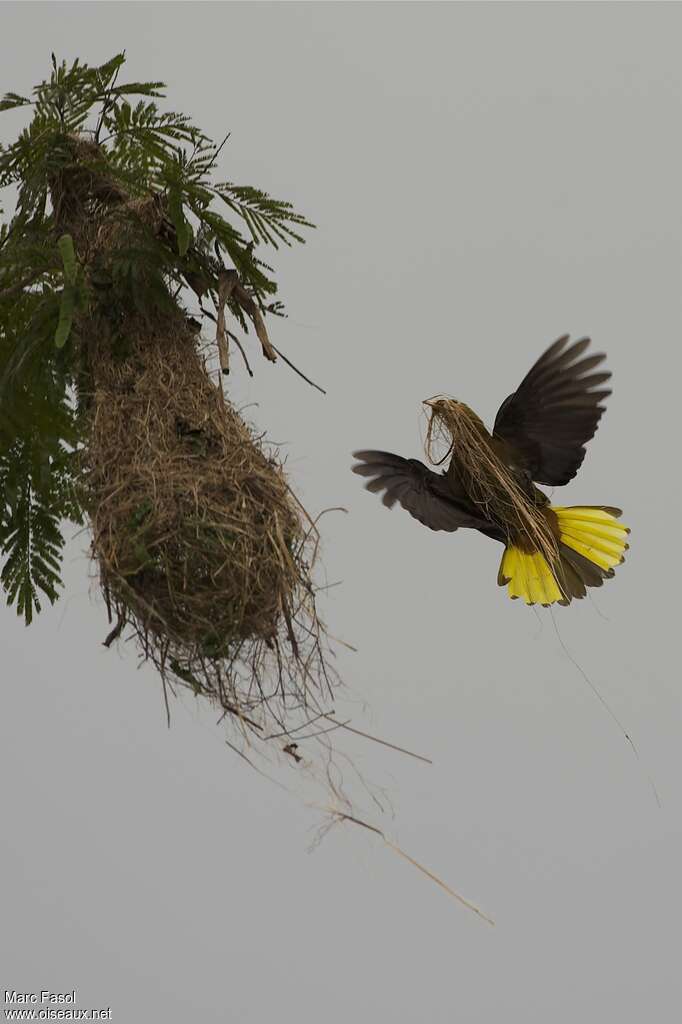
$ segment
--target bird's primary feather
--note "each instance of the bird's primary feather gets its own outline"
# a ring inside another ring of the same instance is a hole
[[[383,451],[365,450],[355,452],[354,472],[367,478],[366,489],[382,494],[383,504],[391,508],[397,503],[430,529],[451,532],[466,526],[506,544],[497,580],[513,598],[521,598],[528,604],[566,604],[585,595],[587,587],[601,586],[623,560],[628,529],[617,521],[621,510],[606,506],[552,507],[533,481],[558,486],[573,478],[584,458],[586,443],[593,437],[610,391],[601,387],[610,377],[609,371],[592,372],[605,360],[603,355],[584,356],[589,338],[570,344],[566,335],[555,342],[534,365],[515,392],[499,408],[492,436],[474,412],[461,402],[444,397],[427,401],[431,414],[426,446],[429,459],[439,465],[450,456],[448,469],[438,474],[421,462]],[[440,438],[447,448],[444,458],[436,459],[433,448]]]
[[[479,528],[486,525],[486,521],[467,500],[463,492],[458,495],[443,474],[435,473],[418,460],[405,458],[383,451],[363,450],[352,453],[359,463],[352,467],[354,472],[369,479],[365,486],[367,490],[377,493],[383,491],[382,503],[390,509],[397,502],[416,519],[433,530],[452,532],[461,527]]]
[[[586,337],[569,345],[568,335],[556,341],[537,361],[514,393],[503,402],[497,414],[492,434],[506,443],[518,461],[536,482],[554,486],[566,484],[574,477],[585,456],[585,444],[593,437],[605,409],[602,402],[612,392],[601,387],[611,376],[609,371],[590,372],[606,358],[602,353],[580,359],[590,343]]]

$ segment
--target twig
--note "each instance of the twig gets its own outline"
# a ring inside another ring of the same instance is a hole
[[[327,391],[308,377],[279,349],[271,342],[265,333],[268,348],[275,354],[275,358],[269,355],[264,344],[263,349],[267,359],[274,362],[277,355],[296,373],[309,384],[326,396]],[[234,295],[245,310],[252,318],[259,338],[263,345],[263,340],[254,316],[254,311],[260,323],[262,332],[265,332],[265,327],[257,307],[240,284],[238,289],[249,300],[250,306],[245,306],[237,292],[237,287],[234,288]],[[236,342],[243,357],[250,376],[254,377],[243,348],[237,337],[231,332],[227,331],[227,336]],[[199,302],[200,309],[203,315],[208,317],[217,324],[219,320]],[[234,271],[227,271],[227,273],[234,273]]]
[[[254,375],[247,358],[246,353],[238,337],[228,330],[227,333],[228,338],[234,341],[240,352],[244,361],[249,376],[253,378]]]
[[[279,349],[272,345],[272,347],[277,355],[281,357],[286,364],[290,366],[299,376],[312,386],[325,395],[327,394],[326,390],[309,378],[284,355]]]
[[[212,169],[221,151],[228,140],[230,138],[231,132],[228,132],[220,144],[216,149],[211,160],[207,166],[204,172],[205,173]]]
[[[210,311],[205,309],[200,300],[199,299],[199,304],[201,312],[203,316],[207,317],[217,324],[217,319]]]
[[[332,725],[325,729],[320,729],[316,731],[302,736],[298,735],[296,737],[297,742],[299,743],[331,733],[342,727],[346,723],[338,722],[333,722]],[[318,717],[326,717],[328,716],[322,715]]]
[[[347,722],[336,722],[337,727],[345,729],[362,737],[385,746],[394,750],[412,757],[428,764],[432,765],[433,761],[425,756],[417,754],[407,749],[367,733],[349,725]],[[326,719],[336,721],[334,718],[335,713],[334,711],[320,715]]]
[[[328,809],[334,818],[339,821],[349,821],[378,835],[386,845],[420,871],[452,897],[489,924],[494,927],[495,921],[484,913],[478,907],[448,886],[444,881],[413,858],[397,845],[387,838],[382,830],[352,815],[339,810]]]
[[[103,101],[101,110],[94,134],[94,142],[99,145],[99,135],[103,125],[105,116],[114,105],[116,101],[111,99],[111,95],[117,81],[121,65],[119,65],[116,69],[106,93]]]
[[[0,292],[0,301],[3,301],[20,292],[39,278],[45,272],[41,270],[36,272],[32,272],[8,288]]]
[[[223,712],[219,718],[217,724],[223,721],[227,714],[230,714],[246,723],[255,730],[262,730],[263,726],[245,715],[238,706],[226,701],[221,701],[221,705]]]
[[[283,737],[293,737],[295,733],[302,729],[310,727],[313,723],[323,717],[325,713],[321,712],[307,720],[298,726],[294,726],[285,729],[280,732],[268,734],[262,738],[265,740],[277,739]]]
[[[160,673],[162,684],[165,707],[166,711],[167,721],[167,726],[170,730],[171,724],[171,717],[170,708],[167,689],[167,683],[166,678],[164,673]]]
[[[103,646],[109,648],[114,641],[119,637],[125,624],[125,616],[119,614],[116,624],[109,633],[103,642]]]

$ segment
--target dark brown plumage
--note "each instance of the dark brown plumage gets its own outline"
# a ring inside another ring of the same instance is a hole
[[[609,371],[591,373],[606,357],[602,353],[580,359],[591,342],[587,337],[568,346],[569,336],[563,336],[554,343],[534,365],[515,392],[502,403],[496,417],[493,432],[494,437],[506,442],[534,481],[548,485],[559,486],[568,483],[576,474],[585,456],[585,445],[594,435],[605,409],[601,402],[611,394],[611,390],[598,388],[612,376]]]
[[[510,597],[523,597],[527,603],[569,603],[572,597],[583,597],[587,586],[600,586],[622,559],[626,528],[616,521],[621,510],[603,506],[552,508],[546,495],[535,486],[535,482],[559,487],[571,480],[584,460],[586,443],[594,436],[610,391],[601,387],[611,376],[607,370],[594,371],[606,357],[602,354],[583,356],[590,343],[588,338],[573,343],[565,335],[548,348],[497,412],[492,435],[468,407],[450,398],[435,398],[424,403],[432,410],[428,445],[437,428],[445,435],[450,463],[446,471],[436,472],[419,461],[383,451],[356,450],[354,472],[367,478],[366,489],[382,495],[382,502],[390,509],[397,503],[431,530],[453,532],[460,528],[472,528],[506,545],[498,582],[509,585]]]

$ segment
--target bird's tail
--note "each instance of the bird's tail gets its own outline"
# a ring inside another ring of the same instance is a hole
[[[556,603],[567,605],[574,598],[584,598],[587,587],[601,586],[604,579],[613,576],[615,567],[624,561],[624,553],[629,545],[625,542],[630,530],[618,521],[622,511],[616,508],[600,506],[577,506],[573,507],[550,507],[557,521],[559,562],[554,571],[544,555],[537,551],[528,553],[512,543],[505,548],[498,576],[498,584],[507,585],[510,598],[521,598],[529,605],[537,603],[546,606]]]

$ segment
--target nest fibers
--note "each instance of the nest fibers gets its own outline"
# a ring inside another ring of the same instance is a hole
[[[142,655],[157,666],[166,689],[176,683],[214,700],[243,726],[264,739],[274,734],[288,738],[312,717],[325,716],[324,702],[337,680],[327,661],[330,651],[323,625],[318,618],[311,574],[318,544],[318,533],[288,487],[281,465],[269,454],[208,374],[197,337],[179,307],[149,316],[119,310],[113,321],[104,308],[78,318],[79,356],[79,396],[86,411],[86,445],[80,455],[83,472],[84,503],[93,531],[92,551],[111,618],[117,621],[105,642],[109,646],[128,626],[140,642]],[[130,196],[109,174],[100,146],[80,134],[64,138],[68,158],[49,183],[58,230],[72,234],[77,256],[92,284],[109,273],[114,253],[138,246],[150,232],[177,253],[177,240],[160,195]],[[228,271],[230,288],[253,321],[267,359],[275,359],[255,303]],[[226,292],[221,297],[223,338]]]
[[[310,573],[317,546],[317,532],[289,490],[281,465],[269,455],[211,379],[197,347],[197,339],[181,316],[162,318],[162,326],[131,318],[126,327],[126,349],[124,358],[99,337],[91,367],[93,390],[89,413],[89,442],[83,457],[87,503],[93,531],[93,549],[108,607],[118,618],[108,642],[130,625],[166,683],[171,680],[213,698],[260,736],[267,727],[265,708],[287,734],[287,715],[316,709],[316,693],[333,685],[325,659],[325,632],[316,612]]]
[[[508,469],[492,448],[490,435],[480,418],[464,403],[445,397],[433,400],[425,444],[427,456],[432,464],[441,465],[450,455],[468,496],[480,507],[484,517],[502,528],[509,540],[514,539],[517,544],[526,542],[529,550],[542,552],[556,575],[560,570],[561,563],[557,539],[540,505],[533,502],[524,492]],[[445,455],[438,457],[438,448],[446,445]]]

